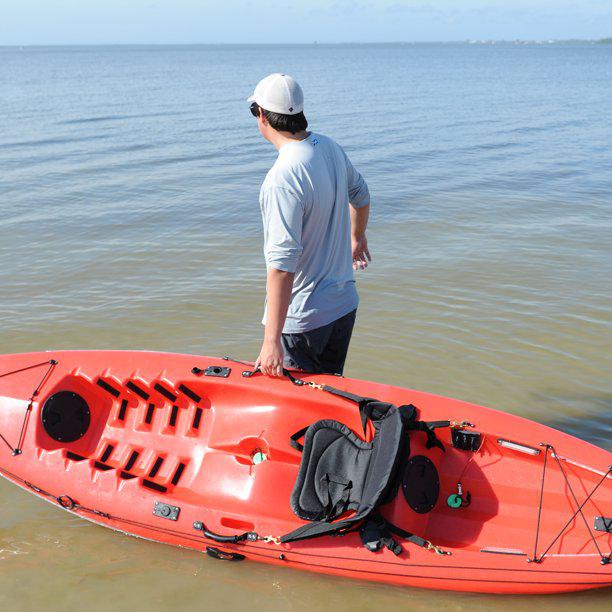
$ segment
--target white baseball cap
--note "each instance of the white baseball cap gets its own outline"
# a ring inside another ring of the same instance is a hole
[[[249,102],[255,102],[262,108],[271,112],[289,115],[293,115],[303,111],[303,92],[299,84],[289,75],[277,73],[273,73],[261,80],[257,85],[252,95],[246,100]]]

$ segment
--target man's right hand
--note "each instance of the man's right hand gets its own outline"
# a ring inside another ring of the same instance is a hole
[[[365,233],[359,236],[353,235],[351,239],[352,247],[352,252],[353,268],[356,270],[364,270],[372,260],[370,253],[368,249],[367,240]]]
[[[264,339],[260,353],[254,365],[254,370],[260,369],[262,374],[273,377],[283,377],[283,369],[284,351],[280,339],[275,341],[271,341]]]

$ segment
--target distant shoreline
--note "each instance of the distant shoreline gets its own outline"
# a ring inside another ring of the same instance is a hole
[[[298,43],[293,42],[263,43],[246,42],[242,43],[99,43],[41,44],[0,45],[0,49],[53,48],[82,48],[115,47],[131,48],[146,47],[218,47],[223,46],[232,47],[255,46],[267,47],[274,46],[365,46],[370,45],[374,46],[423,45],[479,45],[486,46],[501,45],[505,46],[516,45],[585,45],[612,44],[612,37],[599,39],[563,39],[529,40],[518,39],[514,40],[489,40],[483,39],[448,41],[400,41],[378,42],[361,42],[357,41],[332,43],[318,41]]]

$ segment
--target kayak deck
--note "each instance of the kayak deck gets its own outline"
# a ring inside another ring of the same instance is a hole
[[[305,375],[301,377],[400,405],[411,403],[418,407],[421,420],[468,420],[483,437],[477,452],[452,447],[449,430],[437,430],[447,450],[427,449],[423,432],[411,432],[411,457],[426,457],[435,468],[439,496],[425,473],[416,476],[409,502],[401,490],[381,511],[389,521],[434,543],[444,555],[405,544],[399,557],[386,550],[373,553],[362,547],[358,532],[279,545],[277,538],[305,523],[292,513],[289,500],[302,456],[288,444],[292,433],[320,419],[334,418],[359,433],[362,425],[354,404],[311,387],[292,385],[290,380],[241,375],[252,368],[238,362],[186,355],[127,351],[62,351],[0,356],[0,473],[15,483],[87,519],[136,536],[201,550],[211,545],[261,561],[368,580],[429,588],[514,593],[562,592],[612,585],[612,566],[599,563],[610,551],[610,533],[595,530],[595,518],[611,516],[612,496],[609,453],[566,434],[513,415],[417,391],[340,377]],[[216,544],[193,525],[202,522],[210,532],[229,536],[254,531],[265,539],[254,542]],[[62,412],[47,401],[54,396],[71,407],[70,427],[64,428]],[[470,495],[469,504],[451,508],[447,500],[459,490]],[[76,399],[83,397],[90,413],[88,423]]]

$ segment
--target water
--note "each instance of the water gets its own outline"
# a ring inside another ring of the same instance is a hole
[[[305,88],[310,126],[339,140],[366,178],[374,198],[369,239],[375,262],[357,278],[362,301],[346,374],[458,397],[535,419],[612,449],[612,124],[612,45],[425,45],[121,47],[0,49],[0,353],[56,348],[139,348],[256,358],[265,285],[257,190],[276,153],[259,135],[244,99],[261,76],[280,69],[295,75]],[[74,607],[85,600],[92,610],[108,609],[109,595],[118,609],[229,608],[256,610],[365,610],[383,606],[415,609],[524,608],[527,599],[395,589],[245,563],[219,564],[192,552],[125,538],[66,515],[3,481],[0,485],[0,603],[25,609]],[[527,600],[543,608],[602,608],[610,593],[598,592]]]

